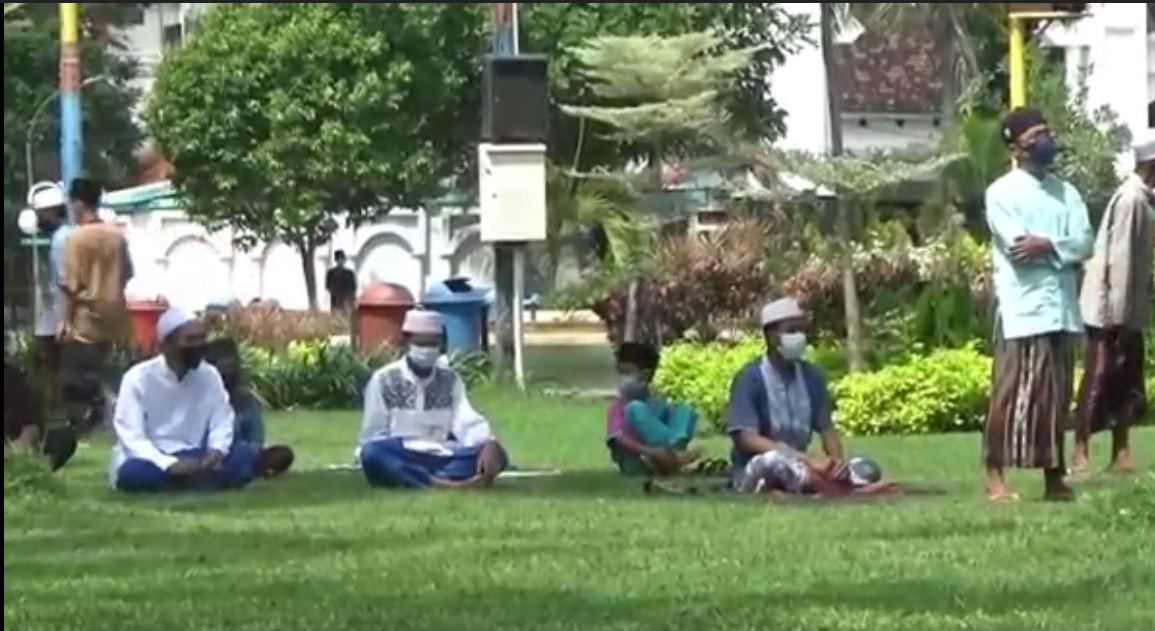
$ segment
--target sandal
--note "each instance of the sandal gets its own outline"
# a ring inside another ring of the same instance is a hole
[[[695,466],[692,473],[696,475],[708,477],[722,477],[728,473],[730,466],[729,462],[723,459],[715,458],[710,458],[702,461]]]
[[[994,503],[1005,504],[1021,502],[1021,497],[1019,494],[1008,491],[1001,491],[1003,492],[992,493],[988,493],[988,500]]]

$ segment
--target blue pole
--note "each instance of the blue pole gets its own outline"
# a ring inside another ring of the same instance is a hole
[[[80,94],[81,86],[81,73],[79,43],[80,3],[61,3],[59,7],[61,56],[60,61],[60,115],[61,134],[60,138],[61,178],[66,191],[82,171],[83,151],[82,119]]]

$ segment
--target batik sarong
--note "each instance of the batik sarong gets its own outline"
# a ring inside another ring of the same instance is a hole
[[[1073,336],[1065,332],[1007,340],[998,335],[995,344],[991,402],[984,434],[983,455],[986,466],[1046,469],[1064,469],[1064,433],[1070,422],[1073,384]]]
[[[1083,434],[1089,435],[1117,427],[1128,427],[1144,418],[1148,407],[1145,379],[1145,340],[1142,332],[1125,328],[1112,329],[1088,328],[1082,380],[1080,384],[1076,419]]]

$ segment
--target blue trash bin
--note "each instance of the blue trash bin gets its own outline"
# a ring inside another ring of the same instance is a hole
[[[474,352],[485,349],[486,319],[488,308],[488,299],[487,292],[473,287],[468,278],[460,277],[443,280],[430,286],[423,297],[422,306],[441,315],[445,329],[445,344],[447,353]]]

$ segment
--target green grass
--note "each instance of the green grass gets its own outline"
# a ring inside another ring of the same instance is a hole
[[[977,493],[977,440],[974,436],[852,441],[854,450],[873,454],[901,477],[943,487],[948,496],[863,504],[774,504],[725,496],[650,499],[609,471],[601,444],[601,406],[594,403],[529,401],[490,396],[480,398],[521,466],[562,466],[573,472],[560,479],[511,482],[484,494],[372,492],[355,474],[318,472],[319,465],[347,460],[357,420],[349,414],[275,416],[270,433],[298,446],[300,472],[237,494],[139,499],[116,497],[104,488],[104,446],[92,446],[65,474],[65,498],[5,499],[5,629],[15,631],[624,631],[628,630],[793,631],[1137,631],[1151,628],[1155,614],[1155,539],[1149,530],[1117,519],[1110,500],[1134,482],[1095,481],[1076,505],[990,506]],[[1138,444],[1143,454],[1155,453],[1155,434],[1145,433]],[[1038,490],[1033,477],[1020,477],[1021,490],[1032,495]]]

